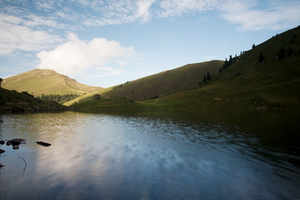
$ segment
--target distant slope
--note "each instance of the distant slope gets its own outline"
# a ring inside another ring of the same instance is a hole
[[[136,101],[146,100],[147,99],[157,97],[162,97],[166,96],[180,92],[187,91],[195,88],[203,79],[203,75],[208,72],[212,75],[218,73],[218,70],[222,67],[223,61],[214,60],[214,61],[193,64],[189,64],[175,69],[166,71],[123,84],[116,86],[109,91],[103,94],[104,96],[115,97],[126,97]]]
[[[101,90],[94,92],[83,95],[74,99],[63,104],[63,105],[67,106],[71,106],[72,104],[77,103],[82,100],[85,99],[86,99],[96,94],[100,94],[100,96],[104,97],[102,96],[106,96],[104,94],[108,93],[107,92],[112,90],[113,88],[111,87],[109,88],[105,88]]]
[[[61,74],[59,74],[53,70],[41,69],[36,69],[21,74],[4,79],[3,84],[2,82],[2,87],[11,90],[15,90],[19,92],[26,91],[30,94],[32,94],[32,92],[34,96],[41,96],[42,93],[46,95],[53,94],[80,94],[94,92],[102,89],[103,88],[89,86],[79,83],[75,80]]]

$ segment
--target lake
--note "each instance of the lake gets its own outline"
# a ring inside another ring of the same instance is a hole
[[[233,111],[223,110],[207,110],[194,112],[186,111],[104,112],[93,113],[75,112],[16,114],[1,114],[0,118],[4,123],[0,125],[0,135],[6,140],[17,138],[27,139],[26,144],[21,144],[16,151],[11,146],[3,145],[0,148],[6,151],[0,155],[0,163],[6,166],[0,169],[0,199],[137,199],[141,200],[154,199],[300,199],[300,112],[293,110],[270,110],[266,111],[246,110]],[[52,143],[49,147],[38,145],[35,141],[42,141]]]

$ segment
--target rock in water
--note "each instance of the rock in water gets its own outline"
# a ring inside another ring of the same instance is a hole
[[[26,140],[25,139],[15,138],[16,139],[8,140],[6,143],[7,146],[13,145],[17,145],[24,144],[26,143]]]
[[[40,141],[35,142],[40,145],[45,146],[47,147],[51,145],[52,144]]]
[[[13,145],[18,145],[27,143],[26,142],[26,140],[24,139],[16,138],[12,140],[11,141],[12,146]]]
[[[0,154],[4,153],[6,151],[1,149],[0,150]]]

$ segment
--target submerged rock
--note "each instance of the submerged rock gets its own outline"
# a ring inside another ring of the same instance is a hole
[[[43,146],[47,146],[47,147],[51,145],[52,144],[40,141],[37,141],[36,143]]]
[[[19,145],[13,145],[13,149],[16,149],[14,150],[19,149]]]

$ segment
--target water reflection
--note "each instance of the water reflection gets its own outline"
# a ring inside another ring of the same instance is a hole
[[[1,119],[5,122],[0,129],[4,139],[21,138],[27,139],[27,143],[21,146],[19,150],[13,150],[4,146],[0,147],[6,150],[5,155],[0,157],[0,162],[6,165],[5,169],[0,169],[0,198],[13,199],[19,198],[24,199],[141,199],[222,199],[270,198],[274,199],[291,198],[300,198],[300,164],[299,137],[298,122],[300,118],[298,113],[293,111],[271,112],[237,111],[233,112],[221,111],[183,112],[160,112],[77,113],[75,112],[2,115]],[[50,147],[39,146],[35,142],[40,140],[52,143]],[[28,164],[25,175],[23,176],[24,163],[19,157],[25,158]]]

